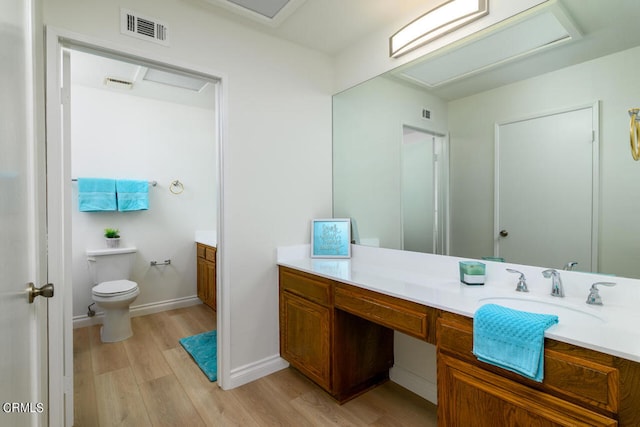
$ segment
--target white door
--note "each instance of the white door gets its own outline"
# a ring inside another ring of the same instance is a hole
[[[597,105],[501,124],[496,127],[496,254],[508,262],[556,268],[562,268],[568,261],[578,261],[577,270],[591,271],[596,269],[597,203],[597,141]]]
[[[46,321],[47,299],[37,297],[32,304],[28,300],[28,283],[33,282],[39,287],[46,279],[45,257],[38,256],[42,236],[38,231],[45,215],[38,214],[37,185],[35,108],[34,103],[34,43],[32,34],[34,13],[32,2],[20,0],[3,0],[0,4],[0,239],[0,333],[1,340],[0,351],[0,426],[21,426],[48,425],[47,378],[47,342]]]

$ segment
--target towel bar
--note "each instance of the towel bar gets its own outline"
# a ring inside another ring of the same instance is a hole
[[[149,185],[153,186],[153,187],[157,186],[157,181],[153,180],[154,181],[148,181]],[[74,182],[78,181],[78,179],[76,178],[72,178],[71,181]]]

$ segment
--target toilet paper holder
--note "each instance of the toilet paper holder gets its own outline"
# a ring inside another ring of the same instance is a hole
[[[153,266],[170,265],[172,260],[168,259],[161,262],[159,262],[154,260],[150,261],[150,265]]]

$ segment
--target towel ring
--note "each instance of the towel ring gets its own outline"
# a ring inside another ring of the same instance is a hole
[[[638,161],[640,158],[640,117],[638,117],[640,110],[639,108],[634,108],[629,110],[629,114],[631,118],[630,125],[630,141],[631,153],[634,160]]]
[[[174,194],[179,194],[183,192],[184,190],[184,185],[178,180],[176,180],[170,183],[169,190]]]

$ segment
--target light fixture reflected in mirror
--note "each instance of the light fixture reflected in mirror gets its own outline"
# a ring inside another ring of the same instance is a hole
[[[488,14],[489,0],[447,0],[425,14],[410,23],[391,36],[389,40],[390,52],[390,57],[398,57],[410,51]]]

